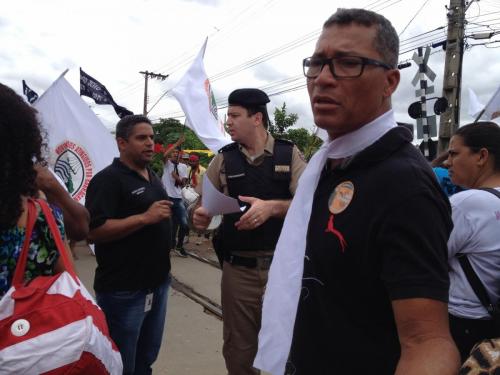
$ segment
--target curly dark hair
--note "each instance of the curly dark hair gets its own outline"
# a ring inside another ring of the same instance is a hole
[[[37,194],[35,163],[44,163],[42,155],[43,140],[35,110],[10,88],[0,83],[0,137],[3,141],[0,150],[0,231],[15,225],[22,212],[22,196],[33,196]]]

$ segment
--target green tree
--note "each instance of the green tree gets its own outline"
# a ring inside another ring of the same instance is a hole
[[[160,144],[165,147],[176,142],[183,133],[185,137],[185,142],[181,145],[182,149],[195,149],[206,150],[207,148],[191,129],[187,128],[186,126],[176,119],[170,118],[162,119],[153,125],[155,137],[155,143]],[[163,170],[163,155],[160,153],[155,153],[152,164],[152,168],[157,174],[161,175]],[[204,153],[199,153],[200,160],[200,164],[207,166],[213,156],[209,157]]]
[[[172,144],[178,140],[183,133],[185,137],[185,141],[182,146],[183,149],[206,149],[206,147],[203,143],[192,130],[188,128],[176,119],[169,118],[167,119],[161,119],[158,123],[154,124],[155,142],[164,145]]]
[[[284,135],[286,130],[287,129],[292,126],[296,123],[298,119],[298,115],[296,113],[292,113],[288,114],[286,108],[286,103],[284,102],[281,109],[276,107],[274,111],[274,124],[272,121],[269,127],[269,130],[272,135],[279,138],[279,137]]]
[[[309,161],[314,154],[321,146],[323,142],[323,140],[312,133],[310,133],[308,137],[308,141],[306,145],[302,151],[306,161]]]
[[[318,150],[322,143],[322,140],[311,132],[304,128],[296,128],[292,129],[289,129],[285,135],[281,138],[287,139],[293,142],[299,149],[303,154],[306,161],[309,161],[313,154]]]
[[[289,129],[286,134],[284,138],[285,138],[291,141],[303,152],[308,145],[309,143],[309,139],[310,135],[308,130],[304,128],[295,128],[293,129]]]
[[[302,128],[290,128],[297,122],[299,117],[296,113],[287,114],[286,103],[284,102],[281,108],[275,108],[274,115],[274,122],[271,122],[269,128],[269,132],[276,138],[286,139],[292,141],[299,149],[303,154],[306,160],[309,160],[322,144],[322,140],[306,129]]]

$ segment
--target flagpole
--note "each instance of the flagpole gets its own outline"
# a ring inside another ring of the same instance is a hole
[[[484,114],[486,107],[485,108],[481,110],[481,111],[474,121],[474,123],[477,123],[483,114]]]
[[[70,69],[66,68],[63,73],[61,73],[59,77],[51,84],[37,100],[37,101],[41,101],[40,100],[51,87],[59,80],[63,77],[65,76],[65,75],[69,70]]]

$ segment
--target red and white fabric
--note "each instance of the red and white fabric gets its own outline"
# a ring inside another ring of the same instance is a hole
[[[44,201],[37,201],[46,217],[65,268],[64,272],[51,276],[38,276],[26,284],[23,280],[31,232],[37,215],[35,203],[30,200],[26,233],[27,240],[19,257],[11,288],[0,301],[0,374],[122,374],[122,362],[120,353],[110,337],[104,314],[76,275],[49,207]]]

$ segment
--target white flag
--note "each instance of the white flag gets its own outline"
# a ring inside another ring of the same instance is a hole
[[[485,107],[484,104],[480,103],[478,98],[474,91],[470,88],[468,89],[469,93],[469,104],[468,113],[471,117],[476,118],[479,114]]]
[[[493,96],[485,107],[484,112],[482,116],[483,117],[487,120],[492,120],[498,117],[500,117],[500,86],[496,91]]]
[[[207,38],[192,65],[171,91],[180,104],[186,116],[187,120],[186,125],[193,130],[203,143],[211,150],[216,153],[222,147],[232,142],[230,137],[225,131],[224,126],[218,115],[217,108],[212,90],[204,68],[203,59],[208,38]]]
[[[87,187],[94,174],[110,164],[115,156],[119,155],[116,141],[110,133],[64,77],[59,77],[34,104],[39,113],[41,123],[47,133],[50,156],[49,162],[58,176],[62,179],[73,198],[83,204]]]

